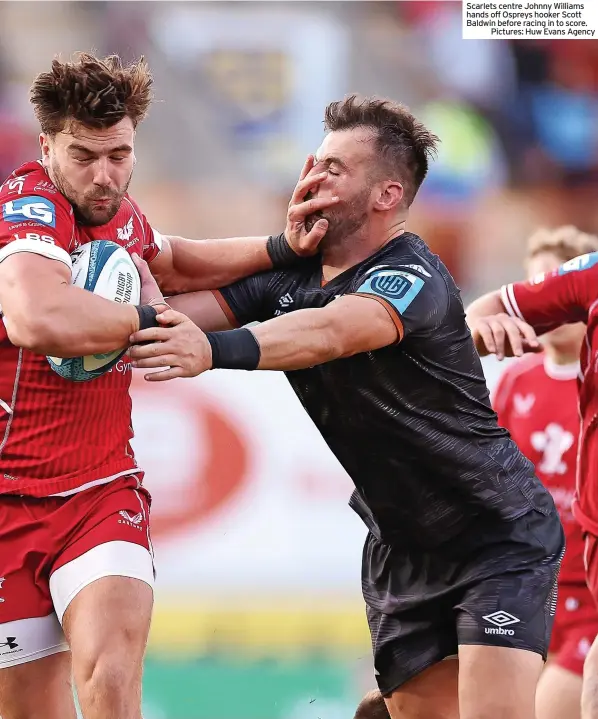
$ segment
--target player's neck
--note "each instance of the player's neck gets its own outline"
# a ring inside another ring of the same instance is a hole
[[[372,256],[393,239],[405,232],[405,219],[386,228],[382,231],[375,231],[370,227],[363,231],[363,229],[351,236],[342,238],[341,242],[325,245],[322,250],[322,265],[323,277],[327,282],[343,272]]]
[[[571,365],[577,363],[579,360],[579,348],[576,346],[571,346],[557,347],[550,345],[546,345],[544,351],[547,358],[552,364],[560,366]]]

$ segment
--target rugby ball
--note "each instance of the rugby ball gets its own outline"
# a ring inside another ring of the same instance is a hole
[[[72,284],[114,302],[139,304],[141,287],[139,274],[131,257],[125,249],[112,241],[104,240],[95,240],[82,246],[71,255],[72,263]],[[76,382],[82,382],[94,379],[109,371],[125,353],[127,348],[108,353],[81,357],[63,359],[54,357],[47,357],[48,362],[54,371],[65,379]]]

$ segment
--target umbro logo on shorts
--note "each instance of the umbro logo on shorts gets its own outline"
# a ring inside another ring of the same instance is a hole
[[[140,530],[142,529],[141,524],[143,520],[143,513],[141,512],[134,515],[129,514],[126,510],[121,510],[119,513],[123,519],[119,519],[117,523],[125,524],[134,528]]]
[[[520,622],[520,619],[507,612],[499,610],[488,615],[482,617],[485,621],[493,625],[492,627],[484,627],[485,634],[503,635],[514,636],[515,632],[513,629],[504,629],[506,627]]]

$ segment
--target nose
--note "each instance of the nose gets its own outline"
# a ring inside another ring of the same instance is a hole
[[[99,158],[94,167],[94,174],[93,183],[98,186],[102,187],[106,187],[111,185],[111,179],[108,170],[108,163],[107,158]]]

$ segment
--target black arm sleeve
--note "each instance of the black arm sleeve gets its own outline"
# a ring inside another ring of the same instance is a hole
[[[274,317],[274,311],[270,297],[269,288],[272,279],[276,273],[272,272],[264,272],[247,277],[219,290],[219,294],[240,326],[256,321],[265,321]]]

